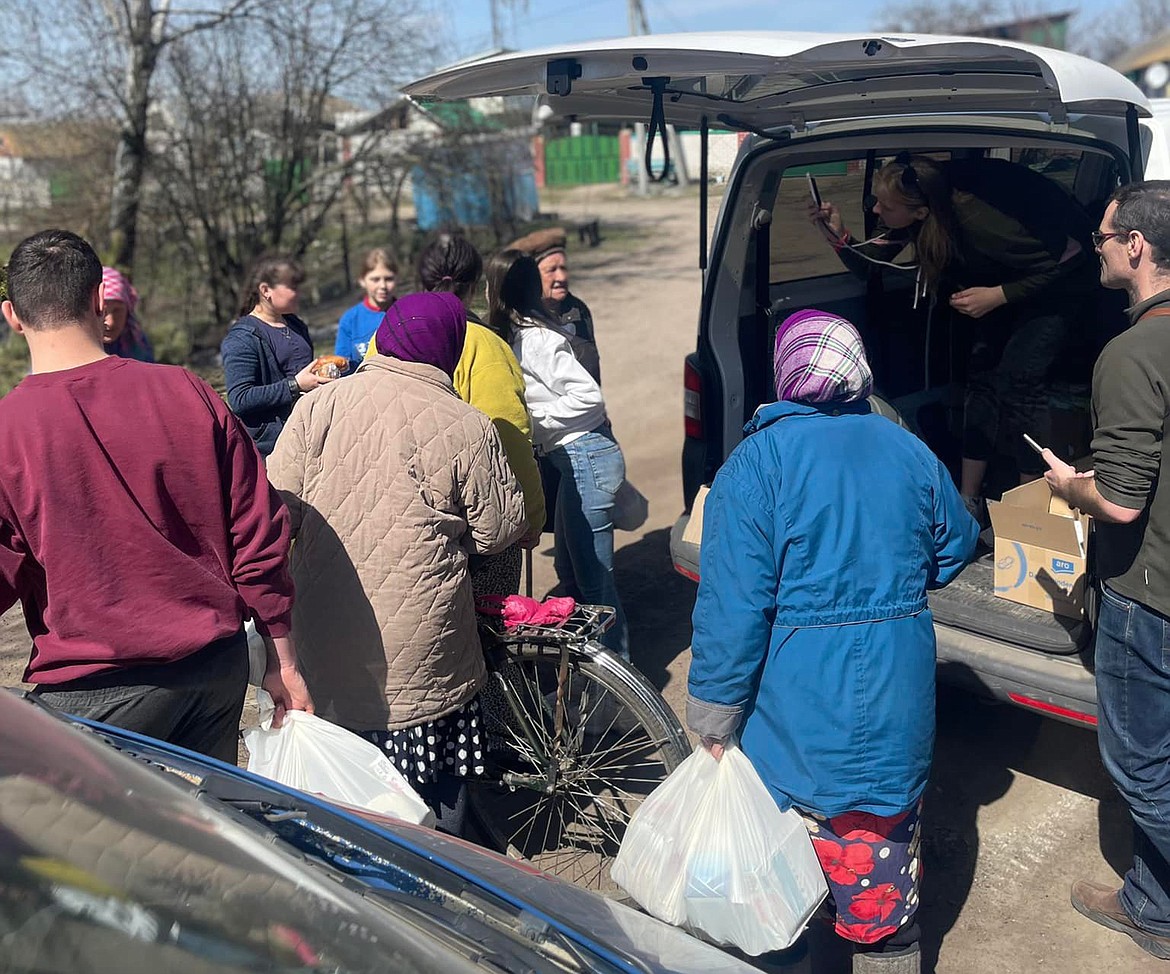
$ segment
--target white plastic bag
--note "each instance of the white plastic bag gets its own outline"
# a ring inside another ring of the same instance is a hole
[[[634,531],[640,528],[648,518],[649,508],[648,499],[627,479],[622,482],[616,493],[611,516],[614,527],[619,530]]]
[[[267,666],[267,650],[263,638],[256,629],[254,621],[250,619],[245,622],[245,629],[249,658],[249,684],[256,687],[261,687]]]
[[[705,749],[699,748],[683,761],[642,803],[633,815],[611,869],[612,880],[622,887],[650,914],[672,925],[682,925],[686,919],[684,892],[686,881],[686,861],[697,816],[712,790],[719,765]]]
[[[664,921],[683,925],[717,943],[734,945],[750,955],[786,948],[794,942],[829,891],[801,817],[794,811],[782,812],[739,747],[728,747],[718,763],[705,749],[698,749],[642,804],[631,821],[611,872],[614,880],[651,913]]]
[[[302,711],[288,711],[279,730],[271,728],[272,699],[263,691],[257,691],[262,721],[260,726],[244,730],[243,737],[249,756],[247,770],[303,791],[417,824],[434,827],[436,817],[378,746],[330,722]]]

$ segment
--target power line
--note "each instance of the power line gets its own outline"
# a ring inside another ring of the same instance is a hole
[[[628,0],[627,8],[628,10],[629,34],[634,35],[650,34],[649,23],[642,0]]]
[[[670,23],[673,29],[680,32],[690,30],[690,26],[682,21],[672,12],[668,3],[662,2],[662,0],[650,0],[651,4],[655,11],[657,18],[660,13]]]

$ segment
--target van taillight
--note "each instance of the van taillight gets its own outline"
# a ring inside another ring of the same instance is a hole
[[[1091,726],[1096,726],[1099,720],[1096,716],[1073,710],[1013,692],[1008,692],[1008,696],[1011,701],[1023,707]]]
[[[702,393],[702,382],[700,374],[695,366],[688,362],[684,365],[684,425],[685,435],[691,438],[702,439],[703,435],[701,401]]]

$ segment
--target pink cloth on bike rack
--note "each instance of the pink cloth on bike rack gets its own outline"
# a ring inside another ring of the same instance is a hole
[[[506,629],[512,629],[522,625],[547,626],[554,627],[562,625],[575,612],[576,602],[572,597],[553,597],[540,602],[534,599],[518,595],[499,596],[495,595],[485,595],[476,600],[476,609],[483,614],[501,617]]]

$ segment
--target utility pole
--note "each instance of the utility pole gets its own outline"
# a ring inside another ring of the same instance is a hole
[[[501,23],[501,16],[499,8],[501,0],[489,0],[491,27],[492,44],[493,48],[498,49],[503,46]]]
[[[642,0],[628,0],[629,33],[633,35],[650,34],[650,29]]]
[[[637,191],[639,196],[645,196],[649,191],[648,177],[643,158],[646,136],[646,125],[642,122],[637,122],[634,128],[634,141],[639,158],[637,168]],[[628,8],[629,30],[631,35],[650,34],[650,28],[642,0],[628,0]]]

